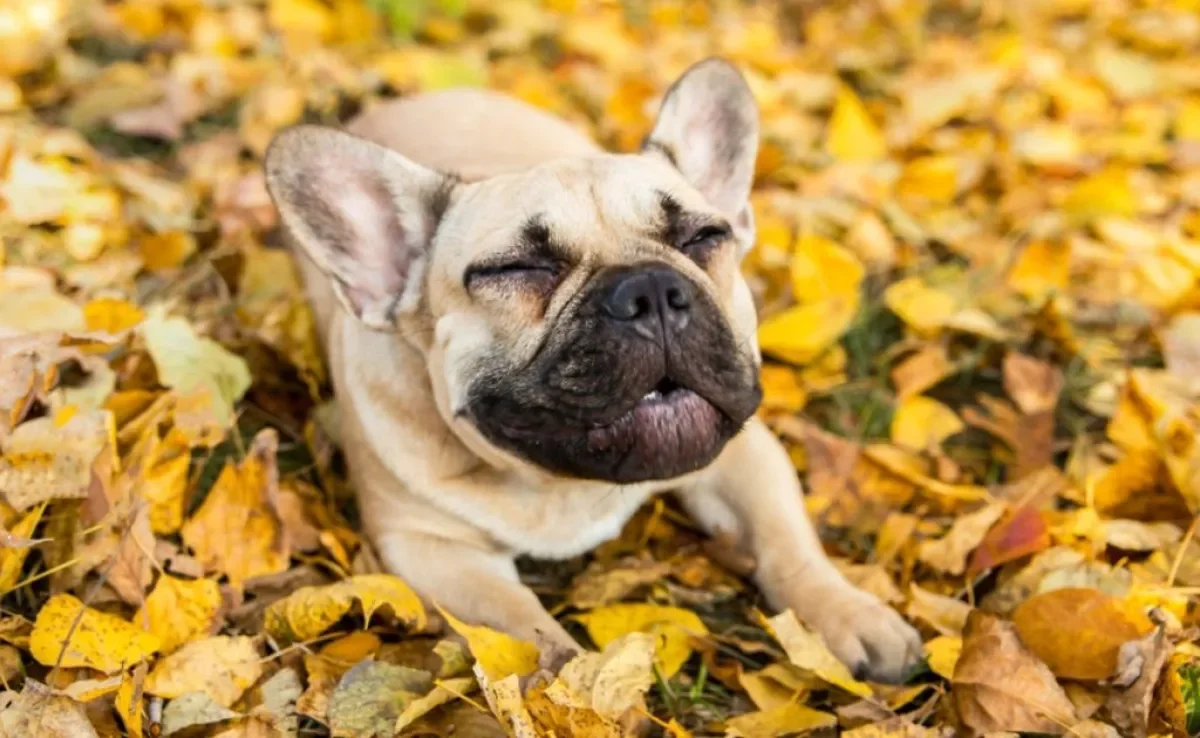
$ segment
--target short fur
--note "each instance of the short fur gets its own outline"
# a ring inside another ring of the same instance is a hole
[[[267,153],[267,179],[287,237],[297,250],[337,394],[343,444],[368,531],[386,566],[426,596],[464,619],[573,649],[576,643],[519,581],[513,561],[519,555],[573,557],[612,537],[650,495],[673,490],[696,521],[713,534],[727,534],[757,560],[756,581],[774,608],[790,608],[825,637],[835,653],[861,675],[896,680],[920,655],[920,639],[893,610],[847,583],[825,556],[805,513],[796,473],[782,445],[752,414],[759,400],[755,310],[737,262],[754,241],[749,195],[759,130],[753,99],[736,69],[715,58],[691,67],[671,89],[641,154],[608,155],[566,123],[505,96],[470,89],[437,92],[380,104],[340,131],[304,126],[281,133]]]

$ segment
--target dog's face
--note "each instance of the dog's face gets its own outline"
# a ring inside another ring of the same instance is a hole
[[[673,478],[707,466],[754,411],[760,399],[754,308],[737,263],[754,238],[748,199],[757,141],[757,116],[751,95],[735,69],[714,59],[691,68],[671,90],[643,153],[558,160],[518,173],[469,183],[429,170],[373,144],[330,129],[298,128],[282,134],[267,155],[268,182],[290,235],[329,276],[344,305],[370,328],[392,332],[423,350],[441,415],[468,445],[515,463],[531,464],[555,475],[626,483]]]

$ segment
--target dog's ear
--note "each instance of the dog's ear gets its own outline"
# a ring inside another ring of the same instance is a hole
[[[396,316],[412,309],[419,303],[427,255],[438,223],[449,202],[455,179],[423,167],[386,148],[335,129],[316,126],[298,126],[279,134],[268,149],[265,160],[267,186],[290,236],[330,279],[341,302],[368,327],[378,330],[394,329]]]
[[[643,153],[664,157],[716,207],[733,219],[735,228],[749,236],[747,243],[753,240],[753,219],[749,199],[757,153],[759,124],[757,106],[750,90],[742,76],[730,63],[718,58],[710,58],[692,66],[676,81],[666,94],[655,126],[643,145]]]

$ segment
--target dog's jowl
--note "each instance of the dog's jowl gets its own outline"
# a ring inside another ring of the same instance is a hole
[[[897,679],[920,654],[919,637],[893,610],[847,583],[825,557],[804,510],[797,474],[781,444],[753,416],[760,398],[754,305],[738,264],[755,237],[749,197],[759,131],[753,97],[737,71],[718,59],[692,66],[669,90],[653,130],[637,154],[607,154],[564,122],[506,97],[477,90],[448,90],[387,103],[366,112],[344,131],[303,125],[280,134],[267,154],[267,179],[288,239],[298,254],[333,376],[345,449],[369,533],[386,565],[424,595],[469,621],[569,648],[579,648],[516,577],[515,556],[565,557],[578,554],[613,536],[649,495],[670,490],[706,530],[731,536],[757,561],[755,579],[773,607],[794,609],[858,673],[880,680]]]

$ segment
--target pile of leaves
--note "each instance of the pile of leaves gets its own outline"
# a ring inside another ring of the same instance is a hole
[[[429,0],[0,0],[0,736],[619,736],[634,732],[762,737],[812,732],[862,737],[1032,733],[1086,736],[1184,736],[1200,732],[1200,541],[1200,4],[1192,0],[883,0],[876,2]],[[700,534],[670,503],[657,499],[586,560],[523,564],[525,579],[592,652],[570,660],[425,607],[402,581],[385,573],[357,531],[355,507],[329,418],[329,386],[291,258],[279,247],[259,160],[274,131],[300,121],[336,124],[383,98],[447,86],[486,84],[565,117],[614,149],[632,150],[648,130],[665,86],[693,61],[719,53],[742,67],[761,108],[763,137],[754,196],[760,241],[744,263],[762,316],[764,417],[789,447],[829,552],[848,578],[897,607],[924,633],[926,661],[899,687],[858,682],[792,613],[768,613],[749,580],[754,563]]]

